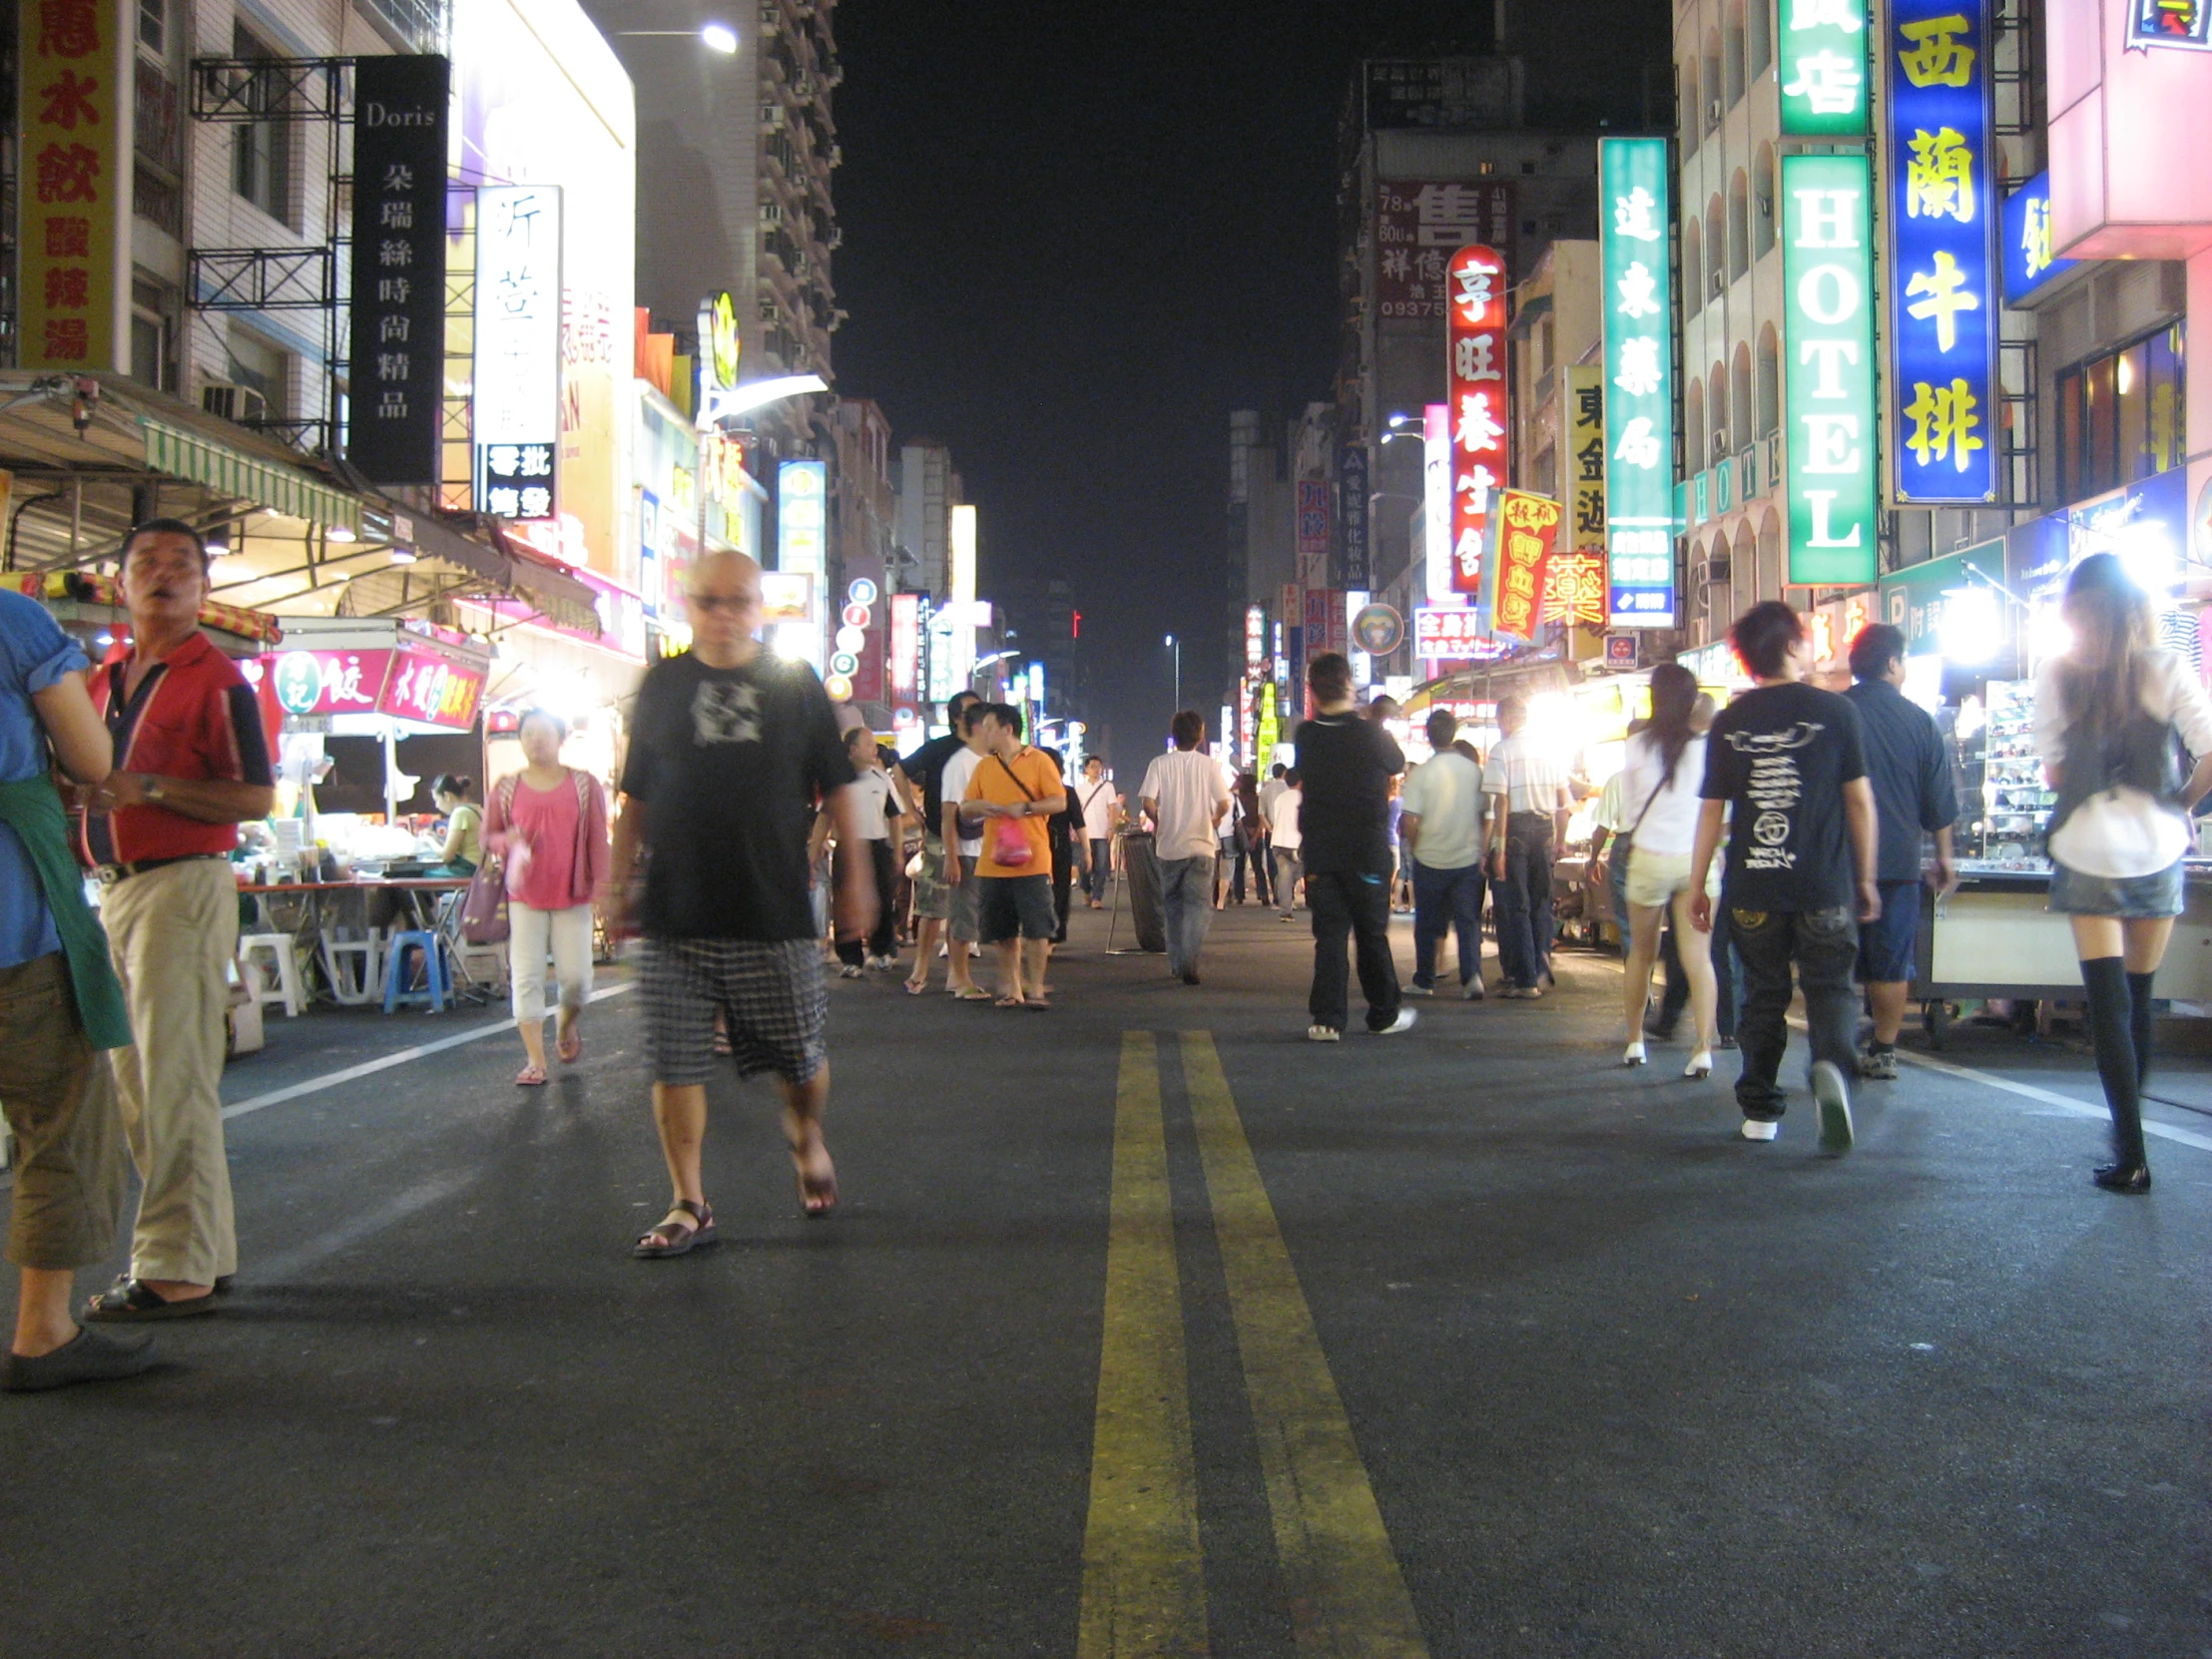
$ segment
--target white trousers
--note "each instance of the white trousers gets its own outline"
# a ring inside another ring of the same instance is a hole
[[[592,937],[594,911],[589,903],[556,910],[541,910],[510,899],[510,973],[514,1014],[518,1021],[542,1020],[546,1012],[545,989],[547,956],[552,955],[561,1008],[580,1011],[587,1002],[593,989]]]

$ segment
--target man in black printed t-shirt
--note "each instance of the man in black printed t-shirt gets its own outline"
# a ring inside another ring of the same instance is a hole
[[[1786,604],[1769,601],[1753,607],[1731,629],[1731,644],[1756,685],[1717,716],[1710,732],[1700,825],[1691,869],[1694,921],[1709,932],[1712,913],[1705,882],[1728,815],[1728,850],[1723,897],[1747,979],[1739,1029],[1742,1069],[1736,1090],[1748,1141],[1774,1140],[1786,1099],[1777,1081],[1786,1046],[1793,962],[1807,1003],[1814,1091],[1824,1150],[1846,1152],[1854,1141],[1847,1078],[1854,1067],[1856,923],[1877,919],[1882,905],[1876,884],[1877,817],[1857,709],[1841,696],[1804,684],[1811,652],[1801,619]]]
[[[808,666],[768,656],[753,635],[761,620],[760,567],[742,554],[713,554],[692,566],[689,591],[694,647],[649,668],[638,696],[622,778],[623,809],[616,826],[610,911],[625,914],[641,852],[649,855],[636,912],[648,942],[642,976],[656,1117],[675,1195],[667,1217],[639,1240],[633,1253],[643,1259],[673,1258],[716,1240],[715,1223],[702,1188],[701,1148],[706,1126],[705,1084],[714,1071],[714,1015],[722,1012],[741,1076],[773,1071],[779,1080],[803,1209],[810,1218],[825,1215],[836,1204],[835,1172],[822,1133],[829,1090],[823,962],[810,895],[809,827],[818,801],[830,811],[841,843],[861,840],[855,775],[823,685]],[[840,938],[864,937],[880,903],[869,862],[851,858],[838,877],[834,911]]]

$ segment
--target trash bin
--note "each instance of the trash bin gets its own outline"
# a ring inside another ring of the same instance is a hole
[[[1142,832],[1124,832],[1121,837],[1123,888],[1128,893],[1136,942],[1143,951],[1164,954],[1167,949],[1161,898],[1161,882],[1154,835]]]

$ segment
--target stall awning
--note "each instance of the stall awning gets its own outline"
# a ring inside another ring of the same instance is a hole
[[[418,553],[467,570],[508,591],[562,627],[596,637],[602,629],[596,594],[590,587],[564,571],[535,558],[504,536],[487,520],[489,542],[474,540],[450,524],[426,515],[394,514],[392,528],[393,541],[408,544]]]
[[[146,463],[158,472],[200,483],[227,496],[256,502],[285,516],[330,526],[359,527],[361,504],[358,498],[321,482],[303,472],[242,453],[209,437],[142,415]]]

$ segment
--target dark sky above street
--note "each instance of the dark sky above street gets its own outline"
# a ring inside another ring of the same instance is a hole
[[[835,16],[846,77],[834,105],[845,161],[835,188],[845,239],[834,269],[840,303],[851,313],[834,346],[839,391],[878,400],[901,438],[928,434],[949,444],[981,521],[983,587],[1004,574],[1067,574],[1076,584],[1096,716],[1113,725],[1115,766],[1126,776],[1160,745],[1172,704],[1167,632],[1185,636],[1185,703],[1211,705],[1223,678],[1221,604],[1229,411],[1255,405],[1274,419],[1329,393],[1339,309],[1335,277],[1337,125],[1354,61],[1372,51],[1486,48],[1491,6],[1466,0],[1236,0],[1072,7],[1000,0],[844,0]]]

